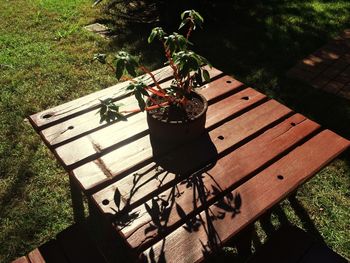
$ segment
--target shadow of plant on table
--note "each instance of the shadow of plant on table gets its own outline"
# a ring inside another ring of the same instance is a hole
[[[205,238],[201,240],[203,256],[207,257],[214,252],[219,250],[221,242],[212,223],[215,220],[220,220],[228,216],[234,217],[239,212],[242,201],[238,192],[234,195],[221,188],[219,183],[207,171],[215,165],[217,153],[211,141],[207,141],[207,135],[193,147],[181,149],[175,155],[169,154],[159,158],[159,162],[157,161],[143,173],[135,173],[131,190],[123,194],[117,189],[114,196],[115,214],[111,218],[116,228],[120,231],[137,254],[158,242],[166,243],[166,236],[180,227],[193,234],[203,227],[206,234]],[[196,156],[194,161],[192,157],[191,162],[183,162],[190,156]],[[218,209],[214,211],[209,206],[215,204]],[[203,169],[197,170],[202,164],[206,164]],[[158,260],[165,256],[160,252]],[[203,145],[210,151],[203,151]],[[121,190],[125,190],[121,183]]]

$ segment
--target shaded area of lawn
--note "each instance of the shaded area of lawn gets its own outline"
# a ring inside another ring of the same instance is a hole
[[[0,2],[0,15],[2,19],[0,26],[0,130],[0,175],[0,261],[5,262],[25,253],[46,241],[72,222],[68,181],[66,174],[56,163],[33,130],[24,119],[31,114],[111,85],[116,82],[106,69],[90,62],[94,52],[109,53],[122,47],[139,56],[152,70],[162,65],[162,54],[155,43],[150,50],[146,42],[151,25],[127,24],[120,20],[98,13],[98,9],[90,9],[91,0],[31,0],[16,0]],[[320,47],[344,28],[349,26],[350,16],[350,4],[346,1],[268,1],[252,1],[248,7],[245,1],[236,1],[231,5],[219,0],[210,11],[203,10],[203,15],[208,18],[203,30],[194,34],[195,49],[210,60],[213,65],[271,96],[344,136],[350,139],[350,103],[341,98],[315,90],[301,83],[287,79],[284,74],[297,61]],[[349,154],[335,161],[301,189],[298,196],[318,230],[330,246],[344,256],[350,258],[349,235],[347,229],[349,222],[350,159]],[[82,26],[96,20],[115,25],[116,38],[109,42],[82,30]],[[301,222],[287,201],[281,206],[293,222],[305,227],[305,222]]]

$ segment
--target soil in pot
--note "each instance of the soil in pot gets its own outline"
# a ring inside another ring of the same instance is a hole
[[[154,140],[165,143],[183,143],[196,138],[205,132],[205,125],[207,106],[207,101],[202,95],[192,92],[188,99],[188,101],[184,107],[173,105],[152,110],[147,112],[147,117],[151,138]],[[159,103],[164,102],[164,98],[156,97],[152,97]],[[149,100],[147,106],[152,105]]]

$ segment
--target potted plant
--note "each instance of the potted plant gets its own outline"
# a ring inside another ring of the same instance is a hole
[[[210,81],[209,72],[202,66],[211,64],[203,57],[190,50],[191,43],[189,39],[193,31],[202,25],[204,20],[200,14],[194,10],[186,10],[181,15],[182,21],[178,29],[187,27],[187,31],[185,35],[178,33],[168,34],[160,27],[153,28],[148,38],[149,43],[157,39],[163,44],[164,52],[168,64],[172,70],[173,80],[169,87],[161,87],[152,72],[138,62],[136,58],[124,51],[120,51],[115,55],[114,62],[114,66],[108,61],[105,54],[96,54],[94,59],[109,66],[115,73],[117,79],[127,79],[129,83],[126,88],[127,91],[134,95],[138,103],[139,109],[132,110],[132,112],[141,111],[147,111],[147,119],[151,137],[156,140],[178,143],[190,140],[204,132],[205,121],[207,106],[207,102],[204,97],[195,92],[195,87],[202,85],[203,80]],[[112,98],[101,101],[101,107],[100,111],[101,122],[105,121],[109,122],[116,119],[126,120],[124,114],[129,112],[123,112],[119,111],[120,105],[113,103]],[[128,76],[135,77],[137,70],[140,70],[153,79],[153,85],[146,85],[142,78],[134,79]]]

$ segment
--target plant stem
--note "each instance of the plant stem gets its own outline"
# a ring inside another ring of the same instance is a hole
[[[167,106],[170,104],[167,102],[163,102],[163,103],[155,105],[150,106],[145,108],[146,111],[151,110],[157,109],[165,106]],[[141,112],[141,110],[139,109],[136,109],[132,110],[128,110],[120,111],[120,113],[134,113]]]
[[[178,72],[178,69],[175,64],[173,60],[172,59],[171,54],[169,49],[166,45],[164,41],[162,41],[165,52],[166,57],[169,62],[170,67],[173,69],[175,79],[177,83],[178,88],[181,88],[183,85],[183,84]],[[179,86],[180,84],[180,87]]]
[[[161,87],[158,82],[155,78],[154,74],[144,66],[140,66],[140,69],[149,75],[150,75],[150,76],[152,79],[154,83],[157,87],[159,90],[160,91],[163,93],[165,93],[165,92]]]

